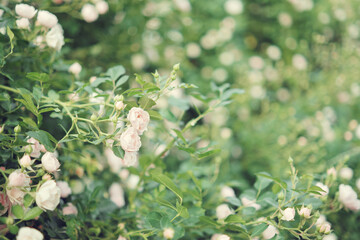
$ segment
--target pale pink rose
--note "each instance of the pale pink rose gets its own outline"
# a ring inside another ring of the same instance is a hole
[[[124,151],[132,152],[136,152],[140,149],[141,145],[141,141],[139,136],[135,128],[131,127],[129,127],[126,131],[121,134],[120,139],[120,144]]]
[[[12,187],[14,188],[7,188],[6,191],[8,197],[12,204],[23,204],[23,200],[25,195],[25,191],[24,193],[20,188]]]
[[[327,175],[333,177],[335,180],[337,176],[337,174],[336,169],[333,167],[328,169],[327,170]]]
[[[283,215],[281,219],[281,220],[288,221],[293,221],[295,216],[295,209],[293,208],[286,208],[286,209],[282,211],[282,215]]]
[[[8,197],[5,193],[0,192],[0,203],[3,208],[4,209],[0,209],[0,216],[6,213],[8,209],[9,209],[11,205],[10,201]]]
[[[94,5],[90,4],[85,4],[82,8],[81,10],[81,14],[84,20],[89,23],[97,20],[99,15],[98,11]]]
[[[300,210],[298,210],[299,215],[303,217],[308,219],[309,218],[311,217],[311,209],[306,207],[302,206]]]
[[[77,209],[72,203],[68,203],[68,205],[67,206],[63,208],[62,213],[63,211],[63,215],[77,215],[78,213]]]
[[[55,172],[59,169],[60,165],[60,164],[58,160],[55,156],[55,154],[50,152],[47,152],[42,156],[41,161],[43,166],[45,170],[51,173]]]
[[[163,232],[163,234],[164,238],[168,239],[172,239],[174,236],[175,232],[173,228],[165,228]]]
[[[50,29],[47,33],[45,37],[46,43],[49,47],[54,49],[58,51],[60,51],[63,45],[65,44],[64,39],[63,30],[61,25],[60,24],[56,24],[55,26]]]
[[[55,184],[57,183],[53,180],[49,180],[42,184],[36,193],[36,203],[39,207],[45,211],[48,210],[52,211],[56,208],[60,201],[60,188]]]
[[[248,198],[244,197],[242,197],[241,200],[242,204],[246,207],[252,207],[256,209],[257,210],[258,210],[262,207],[258,204],[257,204],[255,200],[249,200]]]
[[[322,223],[319,227],[319,231],[320,233],[324,233],[326,234],[330,233],[331,228],[331,224],[329,222],[326,222]]]
[[[28,139],[27,142],[31,144],[32,151],[30,155],[31,157],[36,158],[40,157],[42,146],[36,139],[32,138]]]
[[[115,204],[119,207],[121,208],[122,207],[125,205],[124,193],[123,189],[120,184],[116,183],[113,183],[110,187],[109,191],[110,199]]]
[[[125,151],[124,157],[123,160],[123,164],[128,167],[132,166],[136,166],[138,159],[138,152],[131,152]]]
[[[127,117],[131,124],[131,126],[137,130],[139,135],[142,135],[144,131],[148,130],[147,129],[148,124],[150,120],[150,118],[149,113],[140,108],[134,107],[129,111],[129,113]]]
[[[68,183],[64,181],[57,181],[56,185],[60,188],[61,194],[61,198],[65,198],[69,196],[72,193],[71,188],[70,188]]]
[[[53,14],[45,10],[40,10],[37,17],[37,21],[39,24],[48,28],[51,28],[55,26],[58,22],[58,21],[57,17]]]
[[[233,213],[230,208],[229,208],[227,204],[223,204],[219,205],[216,209],[216,215],[219,220],[221,219],[225,219],[226,218]]]
[[[68,71],[76,76],[78,76],[82,69],[82,66],[77,62],[73,63],[69,68]]]
[[[26,227],[21,227],[17,235],[16,240],[43,240],[44,238],[42,233],[38,230],[34,228]]]
[[[105,1],[98,1],[100,2],[96,2],[95,6],[99,14],[104,14],[108,11],[109,7],[108,3]]]
[[[30,179],[26,174],[22,173],[20,169],[16,170],[9,175],[8,181],[9,181],[7,186],[10,187],[20,187],[29,186],[30,180]]]
[[[274,237],[276,233],[277,234],[279,233],[277,229],[278,228],[273,227],[275,226],[269,225],[267,229],[262,233],[263,238],[266,239],[270,239]]]
[[[121,101],[119,101],[115,103],[115,106],[116,110],[120,110],[119,111],[123,109],[124,109],[125,106],[123,102]]]
[[[19,162],[21,166],[26,168],[31,166],[32,162],[32,161],[29,155],[28,154],[24,154],[24,155],[19,161]]]
[[[213,236],[212,234],[211,240],[230,240],[230,237],[228,235],[222,234],[214,234]]]
[[[342,184],[340,184],[339,189],[339,201],[347,208],[353,211],[357,211],[360,210],[360,201],[358,198],[357,200],[357,195],[355,191],[353,190],[351,186]]]
[[[15,11],[17,15],[21,16],[21,17],[30,19],[34,17],[37,11],[36,10],[34,7],[27,4],[17,4],[15,7]]]

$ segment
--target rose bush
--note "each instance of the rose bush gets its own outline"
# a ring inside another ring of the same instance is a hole
[[[261,1],[230,0],[214,2],[204,9],[204,1],[150,1],[143,3],[132,1],[57,1],[11,2],[1,4],[0,73],[0,203],[0,239],[293,239],[323,239],[339,236],[345,239],[356,239],[360,236],[357,230],[359,178],[357,140],[360,136],[356,103],[360,94],[355,66],[359,62],[355,51],[360,34],[353,9],[358,9],[355,1],[340,2],[290,1],[265,4]]]

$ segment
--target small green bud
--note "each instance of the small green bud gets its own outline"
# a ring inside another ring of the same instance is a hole
[[[36,176],[42,176],[46,173],[45,172],[43,169],[39,169]]]
[[[178,63],[174,65],[173,68],[174,71],[178,71],[180,68],[180,63]]]
[[[15,222],[14,221],[12,217],[8,217],[6,220],[6,225],[11,225]]]
[[[16,133],[20,133],[21,132],[21,128],[18,124],[14,129],[15,134]]]
[[[91,121],[96,121],[97,120],[97,116],[94,114],[92,114],[90,118]]]
[[[159,78],[159,74],[157,70],[156,69],[155,73],[151,74],[156,78]]]
[[[111,121],[114,123],[117,123],[118,119],[116,115],[115,115],[111,117]]]
[[[284,195],[283,191],[281,191],[278,195],[278,199],[279,201],[283,201],[285,196]]]
[[[31,145],[27,145],[25,148],[25,153],[29,155],[33,152],[32,146]]]

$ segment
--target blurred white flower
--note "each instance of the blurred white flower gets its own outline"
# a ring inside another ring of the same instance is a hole
[[[95,6],[97,11],[98,11],[99,14],[106,14],[104,13],[108,12],[109,6],[107,2],[105,1],[100,1],[96,2]]]
[[[263,68],[264,66],[264,62],[262,58],[258,56],[251,56],[249,60],[249,64],[252,69],[259,70]]]
[[[229,66],[233,64],[234,62],[234,56],[233,52],[229,51],[225,51],[227,52],[223,52],[219,55],[219,59],[222,64],[226,66]]]
[[[124,206],[125,204],[124,193],[123,189],[120,184],[116,183],[114,183],[110,186],[109,190],[110,200],[116,205],[120,208]]]
[[[15,10],[16,14],[24,18],[30,19],[34,17],[37,11],[36,10],[34,7],[27,4],[20,3],[22,4],[18,4],[15,6]]]
[[[221,189],[221,196],[224,200],[225,199],[228,197],[235,197],[235,193],[233,189],[231,187],[227,186],[223,186]]]
[[[306,207],[302,206],[300,210],[298,210],[299,215],[307,219],[311,217],[311,209]]]
[[[332,168],[327,169],[327,175],[333,177],[331,178],[336,179],[337,176],[337,172],[335,168],[334,167],[330,167]]]
[[[356,181],[356,186],[360,192],[360,179],[359,177]]]
[[[251,87],[250,91],[250,95],[254,98],[257,99],[261,99],[265,98],[266,95],[266,91],[262,86],[258,85],[254,85],[256,86]]]
[[[226,12],[231,15],[238,15],[242,13],[243,11],[243,3],[239,0],[227,0],[225,3],[224,7]]]
[[[347,19],[347,15],[345,10],[341,8],[336,8],[334,11],[334,15],[337,20],[341,21],[345,21]]]
[[[332,234],[325,235],[322,240],[337,240],[338,239],[336,235],[334,233],[330,233]]]
[[[86,22],[90,23],[96,21],[98,19],[99,15],[98,11],[94,5],[88,3],[84,5],[81,10],[81,15]]]
[[[60,189],[56,184],[57,183],[53,180],[48,180],[40,186],[36,193],[36,203],[39,207],[45,211],[47,210],[54,211],[60,201],[61,190]]]
[[[339,172],[339,175],[342,179],[349,180],[353,177],[353,171],[352,169],[348,167],[343,167],[345,168],[341,168]]]
[[[324,12],[320,12],[318,15],[318,20],[323,24],[329,24],[330,22],[330,18],[328,14]]]
[[[62,211],[63,215],[76,215],[78,214],[78,210],[77,209],[72,203],[68,203],[67,206],[64,207]]]
[[[180,11],[185,12],[190,12],[191,10],[191,5],[189,1],[190,0],[173,0],[173,1],[175,5]]]
[[[30,24],[29,19],[25,18],[21,18],[17,20],[16,19],[16,24],[19,29],[25,29],[29,30],[29,28]]]
[[[136,166],[138,162],[138,152],[131,152],[125,151],[123,161],[124,166],[128,167],[132,166]]]
[[[301,70],[305,70],[307,67],[307,61],[305,57],[303,55],[299,54],[295,54],[292,59],[292,64],[296,69]]]
[[[42,233],[36,229],[35,228],[25,227],[21,227],[17,235],[16,240],[43,240],[44,238]]]
[[[58,22],[58,21],[57,17],[53,14],[45,10],[41,10],[38,12],[37,21],[40,25],[41,25],[45,27],[50,28],[54,27]]]
[[[230,240],[230,237],[228,235],[222,234],[214,234],[213,236],[212,234],[211,240]]]
[[[351,186],[342,184],[340,184],[339,189],[339,201],[347,208],[353,211],[357,211],[360,210],[360,201],[358,198],[357,200],[357,195],[355,191],[353,190]]]
[[[165,228],[163,231],[163,235],[165,239],[173,239],[175,232],[173,228]]]
[[[221,219],[225,219],[226,218],[230,215],[234,213],[230,209],[227,204],[222,204],[220,205],[216,208],[216,215],[219,220]]]
[[[274,237],[276,233],[277,235],[279,232],[276,227],[275,227],[271,225],[269,225],[266,230],[262,233],[263,238],[266,239],[270,239]]]
[[[77,62],[74,63],[69,67],[68,72],[74,74],[75,76],[79,76],[79,75],[82,70],[82,66]]]
[[[61,198],[66,198],[72,193],[71,188],[70,188],[68,183],[64,181],[57,181],[56,185],[60,188],[61,194]]]
[[[144,56],[145,55],[143,55],[139,53],[140,54],[136,54],[132,55],[131,60],[132,66],[133,66],[135,70],[140,70],[144,68],[146,64],[146,60]]]
[[[60,51],[62,47],[65,43],[64,41],[63,30],[60,24],[56,24],[55,26],[50,29],[51,30],[47,32],[45,39],[48,46],[55,49],[55,50]]]
[[[354,39],[358,38],[359,36],[359,29],[357,25],[353,24],[351,24],[350,26],[349,24],[347,31],[348,29],[349,36]]]
[[[285,27],[290,27],[292,24],[292,17],[287,13],[282,12],[282,14],[281,12],[278,16],[278,20],[280,24],[281,25]]]
[[[281,57],[281,52],[280,48],[274,45],[272,45],[267,48],[266,52],[270,59],[275,60],[279,60]]]
[[[216,82],[221,83],[225,81],[228,77],[228,72],[223,68],[218,68],[214,70],[212,74],[213,77]]]
[[[19,169],[17,169],[10,174],[8,178],[8,187],[22,187],[29,186],[30,182],[30,180],[29,176],[28,176]]]
[[[186,45],[186,53],[189,58],[195,58],[199,57],[201,53],[201,50],[200,46],[196,43],[190,43]]]
[[[140,177],[138,175],[132,174],[128,177],[126,184],[126,186],[130,189],[135,189],[137,186],[140,180]]]
[[[246,207],[252,207],[256,209],[254,210],[258,210],[262,207],[260,205],[256,203],[256,200],[251,200],[245,197],[242,197],[241,200],[242,204]]]
[[[328,186],[327,186],[320,182],[318,182],[317,181],[316,186],[324,190],[324,192],[320,191],[318,192],[322,195],[320,196],[326,196],[328,194],[329,190]]]

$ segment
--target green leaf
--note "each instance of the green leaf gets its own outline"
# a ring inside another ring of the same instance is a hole
[[[107,77],[97,77],[95,81],[91,83],[91,86],[94,87],[99,87],[97,86],[107,81],[111,81],[111,79]]]
[[[125,75],[120,78],[119,79],[116,83],[115,87],[116,85],[116,89],[117,88],[125,83],[129,78],[129,76],[127,75]]]
[[[221,149],[213,149],[215,150],[211,150],[203,153],[198,154],[197,156],[199,159],[207,157],[217,153],[221,151]]]
[[[253,234],[252,232],[251,237],[252,237],[258,236],[267,229],[268,225],[264,223],[261,223],[261,224],[257,226],[253,229]]]
[[[15,217],[20,218],[18,219],[23,219],[24,217],[24,211],[22,207],[23,206],[17,205],[13,205],[11,209],[11,210]]]
[[[156,200],[160,205],[165,206],[174,210],[177,211],[177,209],[173,204],[168,201],[164,199],[159,198]]]
[[[30,194],[26,194],[24,198],[24,207],[28,208],[32,203],[34,199]]]
[[[170,178],[163,174],[158,172],[159,171],[153,171],[151,174],[153,180],[157,182],[162,184],[174,193],[180,200],[181,203],[183,198],[183,194],[182,192],[173,182]]]
[[[285,189],[287,188],[287,184],[283,181],[278,178],[270,177],[272,176],[267,175],[267,173],[258,173],[255,175],[259,176],[272,180],[276,183],[282,188]]]
[[[50,81],[49,80],[49,75],[45,73],[31,72],[26,74],[26,78],[27,78],[33,81],[46,82]]]
[[[201,183],[195,176],[192,171],[189,171],[187,172],[190,177],[191,177],[197,188],[200,193],[202,192],[202,187]]]
[[[238,198],[234,197],[226,197],[227,202],[228,202],[233,205],[238,207],[242,205],[240,200]]]
[[[221,225],[209,217],[207,216],[201,216],[200,215],[199,220],[207,225],[212,225],[216,227]]]
[[[37,109],[33,102],[32,95],[33,94],[26,89],[22,88],[19,89],[20,93],[20,95],[25,99],[14,99],[24,104],[25,107],[35,115],[38,116],[39,114]]]
[[[26,117],[21,117],[21,118],[25,124],[35,129],[38,129],[38,127],[36,123],[30,118]]]
[[[13,41],[14,37],[14,33],[12,31],[9,27],[8,25],[7,28],[7,34],[9,38],[10,42],[10,52],[4,57],[3,57],[2,61],[3,59],[3,65],[2,63],[1,67],[4,66],[5,62],[4,60],[13,53],[14,45]]]
[[[15,235],[18,233],[19,229],[19,227],[15,225],[12,225],[10,226],[9,227],[10,234],[11,233]]]
[[[124,158],[124,150],[119,146],[117,146],[113,145],[112,150],[116,156],[122,159]]]
[[[25,212],[24,220],[27,221],[35,218],[40,215],[43,211],[43,210],[38,207],[35,207],[31,209],[26,213]]]
[[[116,81],[121,75],[125,74],[125,68],[123,66],[119,65],[117,66],[115,66],[107,70],[106,75],[110,77],[112,81]]]
[[[137,74],[133,74],[135,75],[135,79],[137,83],[138,82],[141,86],[146,82],[142,79],[141,75]]]
[[[160,219],[161,221],[162,215],[160,213],[152,211],[152,212],[149,213],[145,218],[146,221],[149,222],[150,225],[155,228],[161,228]]]
[[[189,218],[189,214],[187,208],[181,205],[178,205],[177,207],[177,211],[180,216],[184,218]]]
[[[146,110],[151,108],[152,106],[156,105],[156,102],[146,96],[144,96],[139,99],[139,103],[140,107]]]
[[[176,129],[172,129],[176,134],[178,138],[179,138],[184,142],[182,143],[187,144],[187,142],[181,131],[180,131]]]
[[[54,147],[53,146],[50,141],[50,139],[55,143],[57,143],[56,139],[53,137],[47,132],[42,130],[37,130],[39,131],[32,131],[26,132],[27,135],[34,138],[39,141],[39,142],[45,146],[46,150],[50,151],[52,152]]]
[[[163,120],[163,117],[157,112],[153,110],[149,110],[148,112],[150,116],[151,120]]]
[[[237,215],[229,215],[225,220],[226,223],[241,223],[241,224],[245,223],[245,221],[241,216],[236,214]]]

